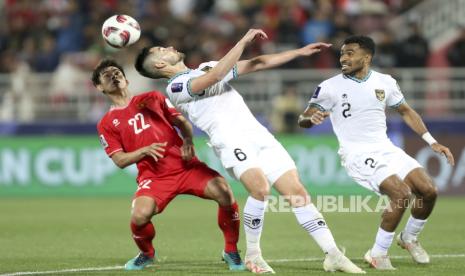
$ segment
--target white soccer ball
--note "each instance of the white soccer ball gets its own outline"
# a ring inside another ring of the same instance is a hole
[[[102,35],[107,44],[115,48],[119,48],[126,47],[136,42],[139,38],[141,33],[139,23],[135,19],[130,16],[126,15],[115,15],[110,17],[103,23],[102,28]]]

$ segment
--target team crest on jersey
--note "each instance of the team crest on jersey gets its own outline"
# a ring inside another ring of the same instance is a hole
[[[385,98],[385,91],[381,89],[375,89],[375,92],[376,96],[379,101],[383,101]]]
[[[211,70],[213,68],[210,66],[206,66],[202,68],[201,71],[207,72]]]
[[[172,83],[171,88],[172,92],[175,93],[181,92],[183,89],[183,83]]]

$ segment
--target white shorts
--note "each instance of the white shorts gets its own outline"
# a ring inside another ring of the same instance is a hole
[[[249,169],[254,168],[258,168],[262,169],[269,182],[273,185],[282,175],[288,171],[296,168],[295,163],[281,144],[269,133],[256,133],[252,135],[245,135],[242,138],[232,139],[228,137],[227,141],[218,142],[211,145],[217,155],[220,159],[224,167],[232,177],[240,181],[240,176]]]
[[[422,167],[416,160],[407,154],[401,149],[392,144],[386,144],[379,148],[366,151],[353,151],[347,155],[341,154],[341,161],[342,165],[346,170],[349,176],[353,178],[360,185],[380,195],[379,187],[384,180],[390,176],[395,174],[399,176],[400,179],[404,180],[408,173],[412,171],[413,169]]]

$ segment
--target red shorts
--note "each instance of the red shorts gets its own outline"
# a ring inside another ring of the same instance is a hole
[[[157,214],[161,213],[171,200],[180,194],[188,194],[204,198],[204,190],[209,180],[221,176],[218,172],[208,167],[205,163],[198,161],[193,161],[190,168],[178,174],[172,176],[160,178],[148,178],[141,180],[138,184],[138,188],[135,194],[134,198],[141,196],[147,196],[151,197],[155,200],[157,208]]]

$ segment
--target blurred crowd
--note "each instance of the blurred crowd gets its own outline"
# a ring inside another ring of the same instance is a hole
[[[138,20],[142,29],[142,37],[137,44],[124,51],[125,62],[131,63],[132,59],[139,48],[151,44],[172,46],[187,54],[186,63],[190,66],[195,66],[205,60],[219,60],[250,27],[262,28],[266,31],[270,39],[254,45],[245,55],[273,52],[297,47],[317,41],[326,41],[334,44],[333,50],[323,53],[312,59],[298,60],[286,66],[296,68],[332,68],[338,66],[338,49],[343,39],[350,34],[375,34],[379,47],[379,57],[376,61],[382,66],[423,66],[428,53],[428,45],[413,23],[411,37],[406,41],[397,41],[393,34],[386,28],[386,22],[418,2],[418,0],[218,0],[103,0],[97,1],[77,0],[0,0],[0,73],[8,73],[14,71],[22,63],[30,67],[31,72],[55,72],[60,64],[67,62],[88,70],[92,69],[101,57],[111,55],[114,50],[105,45],[101,37],[101,26],[104,20],[114,14],[129,14]]]
[[[0,0],[0,77],[5,73],[10,73],[10,86],[3,89],[0,81],[0,121],[17,120],[28,121],[41,119],[36,111],[39,100],[46,101],[44,119],[59,116],[94,121],[100,118],[105,102],[97,96],[91,83],[89,72],[97,65],[101,58],[111,56],[122,64],[130,81],[130,91],[147,91],[154,88],[152,81],[138,75],[133,66],[135,57],[141,48],[150,45],[172,46],[186,54],[186,65],[194,67],[205,61],[218,60],[251,28],[262,28],[268,35],[270,39],[255,43],[245,50],[244,58],[296,48],[313,42],[322,41],[332,43],[331,49],[306,59],[298,59],[282,67],[287,68],[309,68],[326,69],[338,67],[339,50],[344,39],[351,34],[367,34],[374,38],[377,45],[374,65],[382,68],[401,67],[422,67],[427,65],[430,54],[430,47],[414,20],[409,22],[407,35],[399,39],[388,23],[397,16],[422,1],[419,0],[168,0]],[[141,38],[136,44],[121,50],[116,50],[105,44],[101,36],[101,26],[105,19],[115,14],[126,14],[132,16],[140,23],[142,31]],[[297,97],[296,86],[286,87],[273,103],[272,126],[276,131],[292,132],[297,131],[292,125],[304,103]],[[463,33],[447,52],[450,66],[465,66],[465,27]],[[74,111],[70,109],[77,106],[76,87],[82,87],[83,82],[92,106]],[[46,99],[25,97],[23,91],[29,88],[48,90]],[[50,73],[50,83],[36,83],[30,75],[35,72]]]

